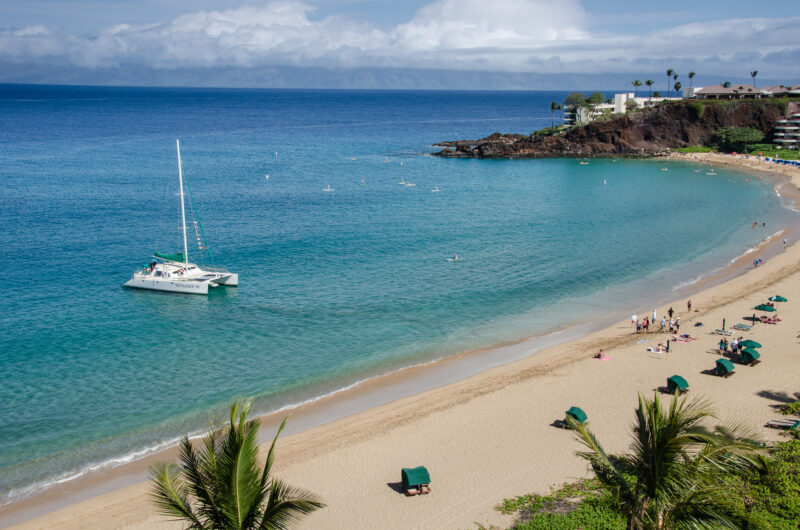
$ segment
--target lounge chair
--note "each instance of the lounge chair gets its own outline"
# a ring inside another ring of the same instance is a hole
[[[767,422],[766,427],[781,429],[800,430],[800,420],[782,419],[775,419]]]
[[[728,330],[716,329],[712,332],[710,333],[714,334],[723,335],[729,336],[732,335],[732,332]]]
[[[752,330],[753,325],[749,325],[738,323],[731,326],[735,329],[742,331],[748,331]]]
[[[401,468],[401,475],[403,490],[407,496],[411,496],[419,494],[426,494],[430,492],[430,474],[424,466],[420,466],[415,468]]]

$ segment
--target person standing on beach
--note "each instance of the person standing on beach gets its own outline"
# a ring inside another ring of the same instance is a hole
[[[672,307],[670,307],[668,311],[668,313],[670,320],[672,320],[673,314],[674,312]]]
[[[657,320],[656,311],[654,308],[652,315],[651,323],[655,324]]]
[[[663,315],[661,321],[661,332],[663,332],[666,326],[666,319]]]
[[[676,321],[675,325],[676,329],[676,332],[679,332],[680,326],[680,316],[676,317]]]
[[[632,327],[634,327],[635,328],[637,324],[637,315],[634,313],[631,318]]]
[[[692,303],[690,298],[687,302],[687,312],[691,312]]]

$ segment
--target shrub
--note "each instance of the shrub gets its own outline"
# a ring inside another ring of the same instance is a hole
[[[800,402],[795,402],[789,403],[782,404],[779,408],[782,414],[787,415],[800,415]]]
[[[742,152],[746,150],[748,145],[757,144],[761,142],[764,138],[764,134],[760,130],[749,127],[725,127],[715,131],[714,139],[723,151],[733,151]]]
[[[691,116],[695,120],[701,119],[703,117],[705,110],[705,105],[698,101],[692,101],[687,105]]]

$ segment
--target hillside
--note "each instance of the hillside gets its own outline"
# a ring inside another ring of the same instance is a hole
[[[775,121],[786,114],[786,102],[779,100],[742,101],[674,102],[581,126],[573,127],[555,135],[534,134],[528,135],[495,133],[481,140],[463,140],[442,142],[435,145],[447,147],[435,155],[446,157],[481,158],[593,157],[620,156],[652,156],[662,154],[667,150],[694,145],[709,145],[715,131],[723,127],[752,127],[763,131],[766,141],[771,141]]]

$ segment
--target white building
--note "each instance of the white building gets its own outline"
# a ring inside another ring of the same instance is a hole
[[[778,144],[785,148],[794,149],[800,147],[800,113],[792,113],[787,119],[777,120],[774,135],[774,143]]]

